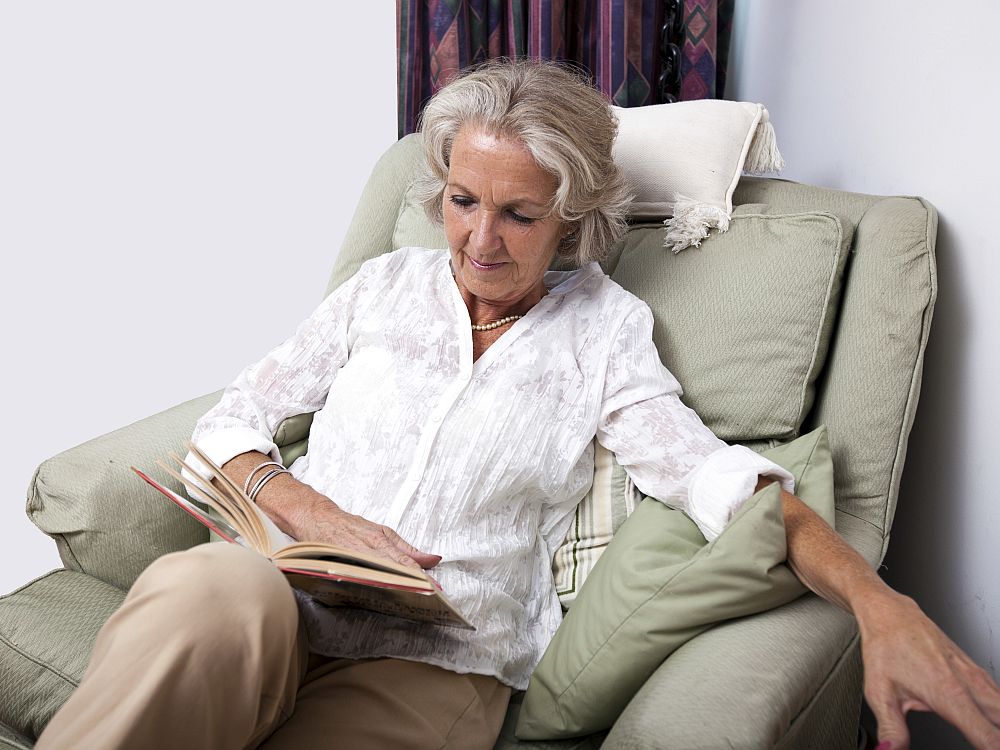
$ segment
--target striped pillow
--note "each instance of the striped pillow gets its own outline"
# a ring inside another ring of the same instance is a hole
[[[557,593],[564,609],[568,609],[575,599],[580,588],[619,527],[634,510],[638,501],[638,492],[627,474],[612,454],[595,440],[595,474],[592,488],[577,507],[573,523],[564,541],[553,557],[553,572]]]

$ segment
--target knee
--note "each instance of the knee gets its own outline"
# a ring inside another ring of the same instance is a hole
[[[257,632],[281,639],[282,634],[293,639],[298,625],[298,611],[291,588],[280,571],[263,556],[234,544],[210,543],[160,557],[144,571],[129,593],[129,599],[141,600],[161,610],[173,622],[182,622],[210,640],[213,632],[223,639],[232,638],[237,632],[250,633]]]

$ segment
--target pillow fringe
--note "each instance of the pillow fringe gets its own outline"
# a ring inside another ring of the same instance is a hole
[[[784,169],[785,163],[777,147],[776,138],[767,109],[762,107],[762,113],[750,145],[744,167],[744,173],[761,174],[773,172],[779,172]]]
[[[730,218],[727,212],[710,204],[695,201],[684,196],[677,195],[674,204],[673,216],[663,221],[667,229],[663,245],[675,254],[689,246],[700,246],[701,241],[707,237],[711,228],[716,228],[721,232],[728,231],[730,224]]]

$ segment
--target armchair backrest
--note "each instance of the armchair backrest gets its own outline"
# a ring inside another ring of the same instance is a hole
[[[827,359],[817,382],[815,399],[801,429],[826,423],[834,454],[838,502],[837,529],[873,564],[884,556],[898,494],[900,477],[919,392],[924,352],[937,289],[934,250],[938,217],[933,207],[920,198],[872,196],[820,188],[775,179],[743,178],[735,193],[734,205],[765,204],[772,213],[828,211],[855,229]],[[393,145],[377,164],[365,188],[328,283],[327,294],[346,280],[370,257],[407,245],[446,247],[442,229],[429,222],[408,189],[423,160],[418,133]],[[613,272],[622,251],[619,245],[603,265],[609,273]]]
[[[805,426],[827,425],[833,450],[837,499],[837,527],[873,564],[884,558],[898,497],[900,480],[920,390],[924,354],[937,293],[935,249],[938,212],[922,198],[874,196],[826,189],[773,179],[745,178],[736,190],[734,203],[767,203],[788,210],[825,209],[848,219],[856,228],[840,306],[839,318],[812,411]]]

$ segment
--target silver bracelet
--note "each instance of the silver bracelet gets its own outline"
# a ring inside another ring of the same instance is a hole
[[[273,466],[281,469],[286,468],[281,464],[274,461],[269,461],[262,463],[256,467],[248,474],[244,483],[243,490],[244,494],[250,494],[251,479],[262,469],[269,466]]]
[[[260,479],[257,482],[251,490],[248,495],[252,502],[256,502],[256,498],[263,487],[273,478],[281,474],[291,474],[291,472],[283,467],[279,469],[273,469],[266,474]]]

